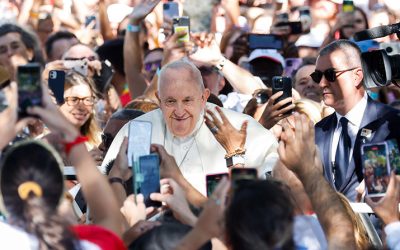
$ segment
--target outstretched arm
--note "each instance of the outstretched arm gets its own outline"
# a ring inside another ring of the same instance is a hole
[[[278,151],[282,162],[284,164],[297,175],[302,182],[307,193],[311,201],[313,208],[317,215],[328,241],[329,249],[356,249],[353,224],[346,210],[339,197],[324,178],[322,170],[322,163],[319,157],[318,151],[314,142],[315,137],[313,124],[304,115],[294,114],[295,122],[295,131],[285,122],[284,129]]]

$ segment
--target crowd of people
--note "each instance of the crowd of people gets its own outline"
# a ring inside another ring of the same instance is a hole
[[[363,53],[383,48],[391,55],[400,54],[400,43],[395,34],[359,42],[354,39],[356,33],[367,29],[400,22],[400,9],[394,0],[219,0],[176,0],[172,1],[150,0],[0,0],[0,191],[2,199],[0,227],[1,249],[227,249],[400,249],[400,168],[398,164],[400,136],[400,90],[397,83],[387,84],[381,79],[379,88],[366,88],[365,79],[372,73],[366,70]],[[149,181],[138,165],[140,155],[157,159],[157,167]],[[135,122],[150,124],[151,130],[132,129]],[[159,182],[159,188],[149,195],[141,189]],[[177,6],[178,16],[167,16],[170,6]],[[396,64],[392,62],[393,76],[398,78]]]

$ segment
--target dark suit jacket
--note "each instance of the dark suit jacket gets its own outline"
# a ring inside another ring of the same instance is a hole
[[[361,145],[365,143],[383,142],[383,141],[391,139],[397,139],[398,144],[400,141],[400,111],[388,106],[368,98],[366,109],[363,116],[359,131],[358,131],[353,151],[353,156],[346,173],[346,177],[342,185],[338,191],[344,194],[352,201],[354,201],[356,197],[356,191],[354,190],[363,179],[363,175],[361,161]],[[332,178],[331,151],[332,139],[337,123],[337,119],[335,113],[323,119],[315,125],[315,137],[316,143],[319,148],[324,168],[324,173],[325,177],[332,187],[336,189]],[[362,135],[363,130],[369,130],[370,131],[369,135]]]

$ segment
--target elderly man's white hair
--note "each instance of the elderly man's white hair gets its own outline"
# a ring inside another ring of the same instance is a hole
[[[205,89],[201,74],[198,68],[191,62],[186,58],[184,58],[170,63],[162,67],[158,79],[158,92],[160,92],[161,86],[161,84],[164,84],[164,76],[169,69],[174,69],[185,70],[190,73],[192,77],[198,85],[198,86],[202,92]]]

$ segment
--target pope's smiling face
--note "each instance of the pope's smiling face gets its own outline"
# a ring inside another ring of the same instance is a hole
[[[200,117],[205,108],[206,102],[209,95],[209,90],[207,89],[202,90],[192,72],[185,68],[168,68],[163,74],[162,79],[162,83],[157,94],[160,102],[160,109],[162,110],[164,119],[171,133],[178,137],[185,137],[192,133],[198,120],[204,117]]]

